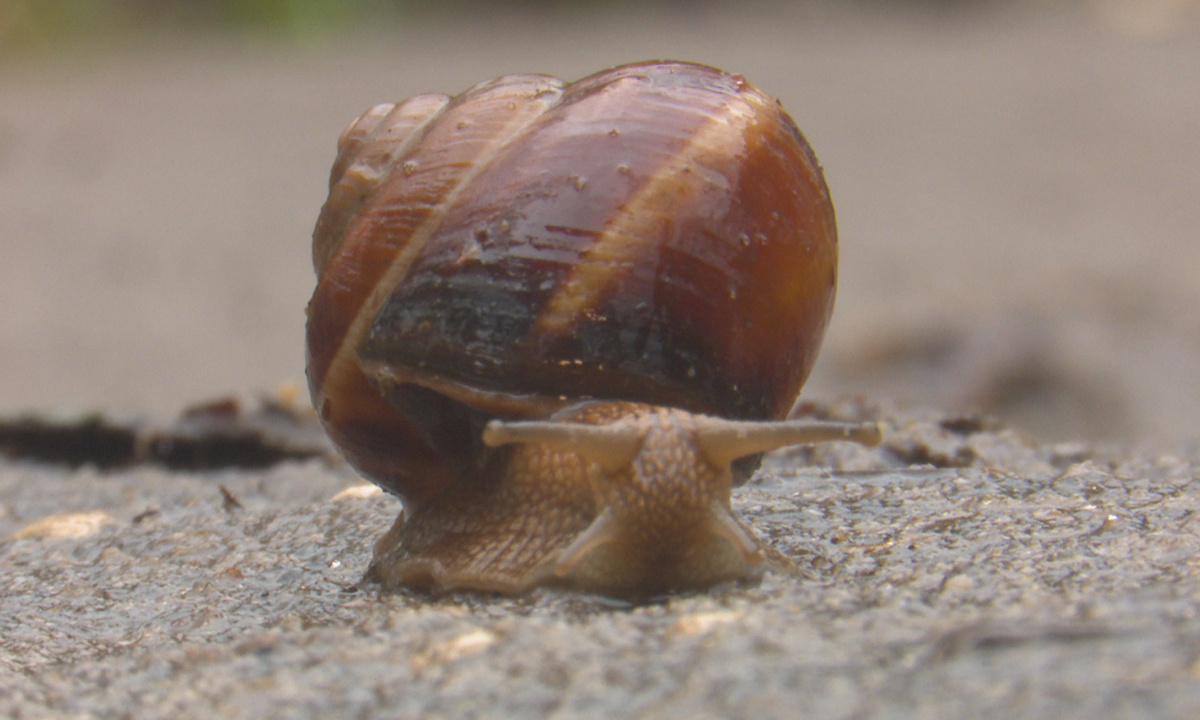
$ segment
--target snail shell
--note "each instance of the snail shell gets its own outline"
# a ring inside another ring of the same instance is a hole
[[[371,574],[386,585],[516,592],[547,582],[626,596],[702,586],[761,573],[761,550],[730,512],[731,460],[782,444],[743,443],[734,450],[705,449],[693,436],[717,416],[741,421],[785,418],[811,368],[831,312],[836,284],[836,233],[832,203],[814,154],[782,107],[739,76],[696,64],[659,62],[618,67],[569,84],[543,75],[505,76],[452,97],[428,94],[370,109],[344,132],[312,243],[318,284],[308,308],[308,374],[314,405],[332,440],[357,470],[404,500],[406,512],[377,546]],[[822,427],[816,436],[849,432]]]

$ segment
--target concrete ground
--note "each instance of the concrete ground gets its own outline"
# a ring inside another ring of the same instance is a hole
[[[1200,454],[1112,452],[1076,443],[1045,446],[1010,428],[973,418],[853,403],[817,408],[823,415],[881,418],[893,427],[881,449],[841,445],[779,453],[735,497],[734,510],[783,561],[756,587],[724,587],[636,606],[571,593],[540,591],[515,599],[380,593],[377,586],[359,583],[373,544],[393,520],[399,506],[337,464],[316,459],[255,470],[169,472],[149,464],[103,473],[87,466],[73,471],[27,462],[0,464],[0,716],[18,718],[678,718],[831,719],[936,718],[1194,718],[1200,715],[1200,562],[1200,495],[1195,490]]]

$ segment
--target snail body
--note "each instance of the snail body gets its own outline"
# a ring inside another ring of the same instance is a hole
[[[831,201],[817,161],[794,122],[774,102],[739,76],[689,63],[643,63],[608,70],[570,84],[541,75],[505,76],[455,96],[425,95],[371,109],[344,131],[312,245],[318,283],[307,312],[308,382],[321,423],[349,462],[370,479],[404,499],[405,513],[376,546],[370,574],[385,585],[519,593],[536,585],[556,584],[616,595],[657,593],[755,577],[762,571],[762,551],[730,511],[731,461],[775,447],[834,436],[870,440],[873,431],[853,426],[758,422],[785,418],[809,372],[830,315],[836,284],[836,232]]]

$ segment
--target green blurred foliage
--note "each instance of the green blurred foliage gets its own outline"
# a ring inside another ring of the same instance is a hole
[[[920,6],[945,8],[984,3],[988,0],[0,0],[0,52],[128,37],[132,34],[157,34],[173,32],[256,32],[290,37],[320,35],[362,23],[376,24],[417,20],[452,20],[464,13],[497,15],[513,12],[564,13],[605,11],[655,6],[668,11],[691,12],[704,5],[732,5],[740,7],[747,3],[814,4],[881,6]]]
[[[10,47],[27,47],[95,39],[115,34],[185,30],[255,29],[291,34],[315,32],[344,25],[375,12],[389,11],[397,4],[379,0],[0,0],[0,45]]]
[[[393,22],[416,18],[452,17],[460,12],[549,11],[566,12],[620,5],[664,4],[683,8],[704,0],[497,0],[299,0],[0,0],[0,48],[27,48],[96,40],[133,33],[249,31],[278,34],[287,36],[320,34],[364,22]]]

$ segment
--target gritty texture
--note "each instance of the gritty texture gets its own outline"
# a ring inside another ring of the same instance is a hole
[[[897,411],[856,402],[811,409],[842,420],[879,414],[894,427],[880,449],[838,444],[775,453],[750,485],[736,492],[734,508],[783,565],[754,587],[727,587],[635,607],[584,595],[542,590],[516,600],[464,595],[383,594],[360,580],[374,540],[388,528],[399,504],[359,485],[347,468],[317,460],[284,463],[270,470],[166,474],[153,468],[104,473],[8,462],[0,471],[0,715],[15,717],[258,718],[388,717],[1075,718],[1191,718],[1200,713],[1200,649],[1197,478],[1200,456],[1195,447],[1155,453],[1039,444],[1013,429],[977,418]],[[46,522],[47,515],[98,515],[93,523]]]

